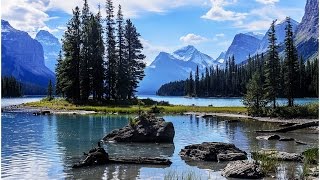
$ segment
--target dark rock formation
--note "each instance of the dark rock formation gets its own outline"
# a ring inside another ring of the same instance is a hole
[[[130,122],[131,123],[123,128],[114,130],[103,138],[104,141],[129,142],[135,142],[158,143],[172,143],[175,133],[174,128],[172,122],[167,122],[162,118],[157,118],[151,115],[143,115],[143,116],[136,118]]]
[[[249,161],[245,160],[240,160],[242,161],[237,161],[226,164],[228,165],[223,169],[222,174],[222,176],[234,178],[256,179],[262,178],[264,175],[259,165]]]
[[[195,144],[187,146],[185,146],[185,148],[180,151],[179,155],[185,158],[189,158],[194,160],[213,161],[226,161],[243,160],[247,159],[246,152],[239,149],[233,144],[217,142],[205,142],[201,144]]]
[[[254,156],[252,157],[259,156],[267,156],[267,157],[283,161],[292,161],[301,162],[303,158],[302,157],[300,154],[294,153],[282,152],[274,150],[261,150],[256,152],[252,152],[250,153]]]
[[[108,152],[107,154],[104,149],[100,147],[92,149],[89,152],[89,154],[86,154],[86,158],[82,161],[80,163],[73,165],[73,168],[78,168],[88,166],[98,165],[107,164],[109,160]]]
[[[258,136],[257,135],[256,139],[261,140],[279,140],[281,137],[278,135],[274,134],[274,135]]]

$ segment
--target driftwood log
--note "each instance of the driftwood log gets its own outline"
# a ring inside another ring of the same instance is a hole
[[[157,158],[139,157],[133,157],[129,158],[123,157],[111,158],[110,156],[108,164],[109,163],[113,163],[126,164],[143,164],[160,165],[169,165],[173,163],[168,159],[161,158]]]
[[[294,125],[283,128],[278,129],[274,130],[259,130],[255,132],[262,133],[268,133],[281,132],[283,133],[295,130],[311,127],[315,126],[319,126],[319,121],[311,121],[313,122],[309,122],[300,124],[294,124]]]

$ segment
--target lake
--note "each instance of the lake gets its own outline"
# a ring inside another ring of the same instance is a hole
[[[219,107],[244,106],[242,102],[241,101],[242,98],[231,98],[229,97],[225,98],[221,97],[205,98],[196,98],[177,96],[167,96],[147,95],[138,95],[138,97],[143,99],[148,98],[152,99],[156,101],[166,101],[174,105],[193,105],[193,104],[197,106],[208,106],[210,105]],[[299,105],[315,102],[319,102],[319,98],[296,98],[294,102],[296,104],[301,104]],[[287,99],[283,98],[279,98],[276,102],[280,105],[286,105],[287,103]]]
[[[226,107],[227,106],[244,106],[241,101],[241,98],[191,98],[187,97],[171,96],[167,96],[147,95],[138,95],[138,98],[142,98],[144,99],[148,98],[152,99],[156,101],[166,101],[174,105],[188,105],[188,106],[192,105],[201,106],[209,106],[209,105],[222,107],[222,106]],[[16,105],[23,103],[38,101],[39,101],[45,96],[24,96],[26,97],[14,98],[2,98],[1,101],[1,107]],[[319,98],[296,98],[295,101],[296,104],[305,104],[315,102],[319,102]],[[277,100],[277,103],[281,105],[285,105],[287,103],[287,99],[281,98]]]
[[[129,115],[120,116],[100,115],[62,115],[34,116],[29,113],[25,113],[3,112],[1,116],[2,120],[1,179],[163,179],[164,176],[174,172],[179,174],[187,172],[193,172],[203,179],[224,179],[220,174],[220,170],[226,165],[225,163],[186,161],[182,160],[178,154],[181,148],[190,144],[215,141],[233,143],[241,149],[246,151],[250,156],[250,152],[261,148],[276,149],[289,152],[301,152],[308,148],[318,146],[318,135],[309,130],[302,130],[286,133],[285,135],[307,143],[309,145],[298,145],[293,142],[269,141],[257,140],[255,130],[268,129],[275,128],[278,124],[253,121],[254,120],[246,120],[239,122],[229,123],[227,118],[221,118],[203,119],[188,115],[164,116],[164,120],[173,122],[175,130],[174,144],[156,144],[112,143],[104,144],[104,148],[106,149],[110,156],[124,156],[129,157],[136,156],[159,157],[166,157],[171,159],[172,163],[170,167],[162,166],[128,165],[113,164],[77,169],[72,169],[71,166],[80,160],[83,153],[96,146],[97,142],[114,129],[123,127],[127,124]],[[286,179],[286,173],[288,169],[295,170],[297,164],[289,164],[294,168],[289,168],[285,164],[276,177]]]

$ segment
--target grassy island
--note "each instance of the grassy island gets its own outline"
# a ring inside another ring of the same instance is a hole
[[[116,104],[112,105],[108,105],[93,103],[78,105],[69,102],[63,99],[55,99],[50,101],[46,99],[37,102],[33,102],[24,104],[24,106],[30,107],[41,108],[46,108],[54,110],[78,110],[95,111],[99,113],[113,113],[130,114],[139,113],[139,105],[137,104],[120,105]],[[201,112],[220,113],[247,114],[247,108],[243,107],[216,107],[194,106],[170,105],[164,102],[160,103],[155,107],[156,102],[149,99],[144,99],[146,100],[141,100],[140,111],[159,111],[162,113],[169,113],[176,114],[190,112]]]

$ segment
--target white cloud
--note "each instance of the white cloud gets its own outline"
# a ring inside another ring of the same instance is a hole
[[[220,33],[215,35],[217,37],[224,37],[226,35],[224,33]]]
[[[238,21],[246,18],[247,14],[248,13],[242,13],[225,10],[224,7],[228,5],[234,4],[238,1],[236,0],[229,1],[223,0],[211,0],[212,7],[211,8],[206,14],[201,17],[201,18],[208,19],[216,21]]]
[[[280,1],[278,0],[257,0],[255,1],[263,4],[274,4]]]
[[[48,1],[46,0],[39,1],[31,0],[17,0],[13,1],[7,0],[6,2],[2,1],[1,6],[2,4],[2,19],[8,20],[10,23],[14,28],[28,32],[32,37],[34,37],[38,30],[41,29],[48,29],[48,28],[45,22],[49,20],[49,15],[45,12],[46,10],[46,6],[48,5]]]
[[[191,33],[189,34],[188,34],[184,36],[180,37],[180,41],[181,41],[185,44],[189,44],[187,45],[191,44],[193,45],[198,44],[203,42],[208,41],[208,39],[199,35],[196,35]]]

